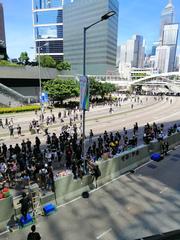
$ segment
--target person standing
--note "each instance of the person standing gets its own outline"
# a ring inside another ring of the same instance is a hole
[[[20,205],[21,203],[21,213],[25,220],[26,218],[27,220],[27,214],[29,210],[30,204],[30,200],[28,196],[27,196],[25,192],[22,193],[22,198],[19,202]]]
[[[21,136],[21,127],[18,123],[17,130],[18,137],[19,136]]]
[[[9,127],[10,137],[14,137],[14,130],[13,125],[10,125]]]
[[[41,238],[40,234],[37,232],[36,231],[36,227],[37,226],[33,225],[32,224],[31,231],[28,235],[27,240],[40,240]]]

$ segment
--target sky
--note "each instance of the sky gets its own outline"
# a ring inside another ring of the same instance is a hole
[[[158,40],[159,36],[160,22],[160,15],[163,9],[167,5],[168,0],[119,0],[119,14],[118,37],[118,45],[124,43],[134,34],[138,34],[143,36],[146,42],[146,51],[149,52],[152,46],[152,43]],[[8,54],[9,58],[19,58],[21,51],[27,51],[31,59],[35,58],[34,57],[34,50],[29,48],[34,47],[33,33],[32,22],[32,0],[0,0],[3,4],[4,8],[5,22],[6,38]],[[175,14],[176,22],[180,22],[180,0],[173,0],[174,3],[176,15]],[[180,55],[180,46],[177,51]],[[180,36],[179,41],[178,45],[180,45]]]

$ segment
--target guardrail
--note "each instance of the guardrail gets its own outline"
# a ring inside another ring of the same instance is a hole
[[[28,103],[29,99],[28,97],[24,96],[21,94],[12,89],[7,87],[4,85],[0,83],[0,93],[3,93],[1,94],[6,95],[13,99],[22,103]]]

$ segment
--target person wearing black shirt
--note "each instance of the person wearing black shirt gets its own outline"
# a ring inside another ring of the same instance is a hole
[[[23,192],[22,197],[23,197],[19,202],[20,205],[21,203],[21,213],[23,216],[25,220],[27,218],[27,214],[29,209],[30,204],[30,200],[28,196],[27,196],[25,192]]]
[[[36,227],[37,226],[33,225],[32,224],[31,231],[28,235],[27,240],[40,240],[41,238],[40,234],[37,232],[36,231]]]

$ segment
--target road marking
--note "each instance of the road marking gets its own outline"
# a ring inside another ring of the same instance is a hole
[[[160,191],[160,195],[161,194],[168,190],[167,186],[165,189],[164,187],[164,189]]]
[[[82,198],[81,196],[78,197],[66,203],[60,205],[55,208],[57,208],[64,207],[69,204],[74,202]]]
[[[109,229],[98,236],[97,235],[96,239],[99,239],[111,231],[112,231],[112,228],[109,228]]]
[[[152,162],[154,161],[152,160],[149,161],[138,167],[134,169],[135,171],[138,170]]]
[[[7,230],[5,231],[0,233],[0,236],[5,235],[3,234],[9,233],[9,230]]]

